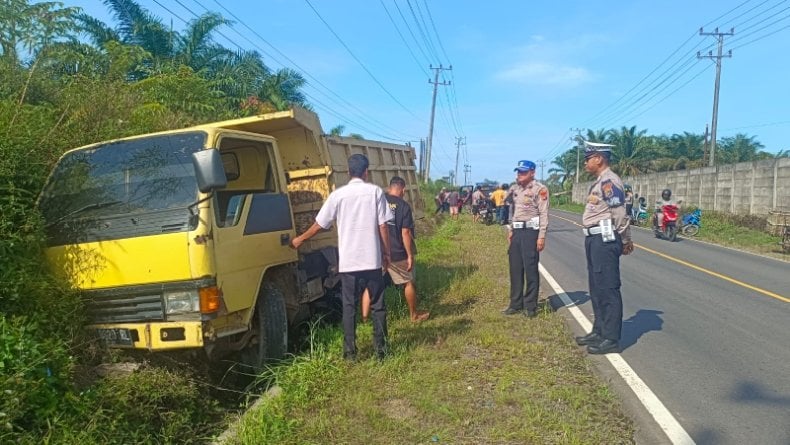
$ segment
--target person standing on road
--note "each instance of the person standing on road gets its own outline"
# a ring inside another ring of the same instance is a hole
[[[348,158],[349,175],[351,179],[348,184],[333,191],[325,201],[316,217],[316,221],[306,232],[292,240],[292,247],[297,248],[323,229],[329,229],[335,220],[337,224],[339,261],[338,268],[342,291],[342,315],[344,335],[344,359],[356,360],[356,312],[359,299],[365,289],[369,292],[373,315],[374,345],[378,359],[383,359],[388,354],[386,308],[383,296],[384,284],[382,270],[388,270],[390,246],[388,222],[393,218],[382,189],[374,184],[367,183],[369,161],[364,155],[355,154]]]
[[[392,283],[397,286],[403,286],[411,321],[416,322],[424,321],[429,318],[430,312],[421,312],[417,310],[417,294],[414,280],[415,276],[414,269],[415,265],[416,245],[414,239],[414,222],[412,210],[408,202],[403,199],[406,185],[404,178],[395,176],[390,181],[386,196],[387,201],[394,218],[388,223],[390,244],[390,255],[391,261],[388,270]],[[370,303],[369,295],[367,291],[363,296],[362,305],[362,312],[363,322],[368,318]]]
[[[539,288],[539,253],[545,248],[545,239],[548,223],[549,197],[548,189],[542,184],[534,180],[536,165],[533,161],[521,160],[513,171],[517,172],[516,184],[510,187],[507,196],[513,200],[514,210],[508,230],[510,282],[510,304],[503,312],[506,316],[521,313],[530,318],[536,316]]]
[[[447,204],[449,207],[451,218],[458,219],[458,213],[459,209],[458,204],[460,200],[460,196],[458,190],[452,190],[447,197]]]
[[[594,314],[593,332],[581,337],[576,337],[576,342],[581,346],[587,346],[587,351],[592,354],[604,354],[618,351],[622,328],[622,304],[620,270],[619,266],[620,256],[630,254],[634,247],[631,239],[629,221],[624,205],[625,195],[623,182],[609,167],[609,163],[612,145],[606,144],[590,143],[585,141],[585,170],[598,177],[589,190],[582,221],[585,238],[585,246],[588,274],[589,292]]]

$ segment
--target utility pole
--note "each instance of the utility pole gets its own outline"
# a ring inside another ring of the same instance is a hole
[[[711,50],[707,55],[702,55],[697,51],[697,59],[707,58],[712,59],[716,65],[716,73],[714,93],[713,112],[711,128],[711,138],[709,164],[711,166],[715,165],[715,156],[717,128],[718,106],[720,85],[721,63],[721,59],[725,57],[732,57],[732,53],[731,49],[726,55],[723,55],[723,51],[724,37],[734,35],[734,27],[729,32],[721,33],[717,27],[713,32],[703,32],[703,28],[700,28],[700,36],[713,36],[717,39],[718,45],[717,55],[714,56]]]
[[[424,182],[428,183],[430,175],[430,165],[432,146],[433,128],[434,126],[435,110],[437,91],[439,85],[450,85],[451,81],[443,82],[439,82],[439,75],[442,70],[452,70],[452,66],[445,68],[440,64],[439,67],[434,67],[429,65],[430,69],[436,71],[433,82],[429,78],[428,82],[433,85],[433,90],[432,103],[429,127],[429,131],[427,139],[426,152],[426,158]]]
[[[580,148],[582,139],[581,134],[582,129],[578,128],[571,128],[570,131],[577,131],[577,138],[571,138],[571,141],[576,141],[576,152],[577,156],[576,165],[576,173],[574,182],[577,183],[579,182],[580,166]]]
[[[466,185],[470,182],[468,181],[471,177],[471,165],[465,163],[464,168],[464,184],[462,185]]]
[[[703,166],[706,162],[708,153],[708,149],[709,126],[707,123],[704,134],[703,149]]]
[[[461,145],[466,145],[466,137],[456,137],[456,146],[457,148],[455,166],[455,174],[454,179],[455,177],[457,182],[458,175],[459,161],[460,149]],[[456,183],[454,183],[454,185],[459,185]]]
[[[545,165],[545,161],[543,160],[539,160],[538,162],[541,169],[540,181],[542,182],[544,181],[544,177],[543,170]]]

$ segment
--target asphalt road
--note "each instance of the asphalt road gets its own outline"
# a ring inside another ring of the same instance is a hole
[[[690,240],[680,240],[674,243],[656,239],[650,231],[634,229],[633,238],[637,247],[634,253],[621,259],[622,291],[624,303],[623,349],[622,356],[653,391],[697,444],[790,444],[790,263]],[[592,309],[589,301],[583,237],[579,227],[581,215],[552,210],[545,251],[541,255],[541,263],[592,321]]]

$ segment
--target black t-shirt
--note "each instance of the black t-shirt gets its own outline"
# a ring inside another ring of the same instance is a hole
[[[394,219],[388,222],[390,246],[390,251],[391,261],[399,261],[406,260],[408,256],[403,243],[402,228],[410,229],[412,234],[412,240],[414,239],[414,222],[411,207],[406,201],[396,196],[385,194],[390,208],[394,215]],[[416,255],[416,247],[413,240],[412,243],[412,252]]]

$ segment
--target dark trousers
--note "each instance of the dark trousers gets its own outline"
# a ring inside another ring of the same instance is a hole
[[[383,295],[384,283],[381,269],[358,271],[339,274],[342,291],[342,317],[344,333],[344,353],[356,353],[356,319],[358,303],[364,290],[368,289],[371,301],[371,308],[374,333],[374,346],[377,352],[386,352],[387,346],[387,333],[386,308]]]
[[[585,247],[587,263],[589,291],[594,313],[593,331],[605,339],[619,341],[622,328],[622,298],[620,290],[621,285],[619,263],[622,252],[622,242],[619,234],[616,234],[616,241],[604,243],[600,234],[585,237]]]
[[[510,275],[510,309],[534,311],[537,309],[537,304],[539,288],[539,274],[538,270],[539,256],[537,249],[538,230],[526,229],[513,229],[513,235],[508,251]],[[525,277],[526,279],[526,292],[525,289]]]

